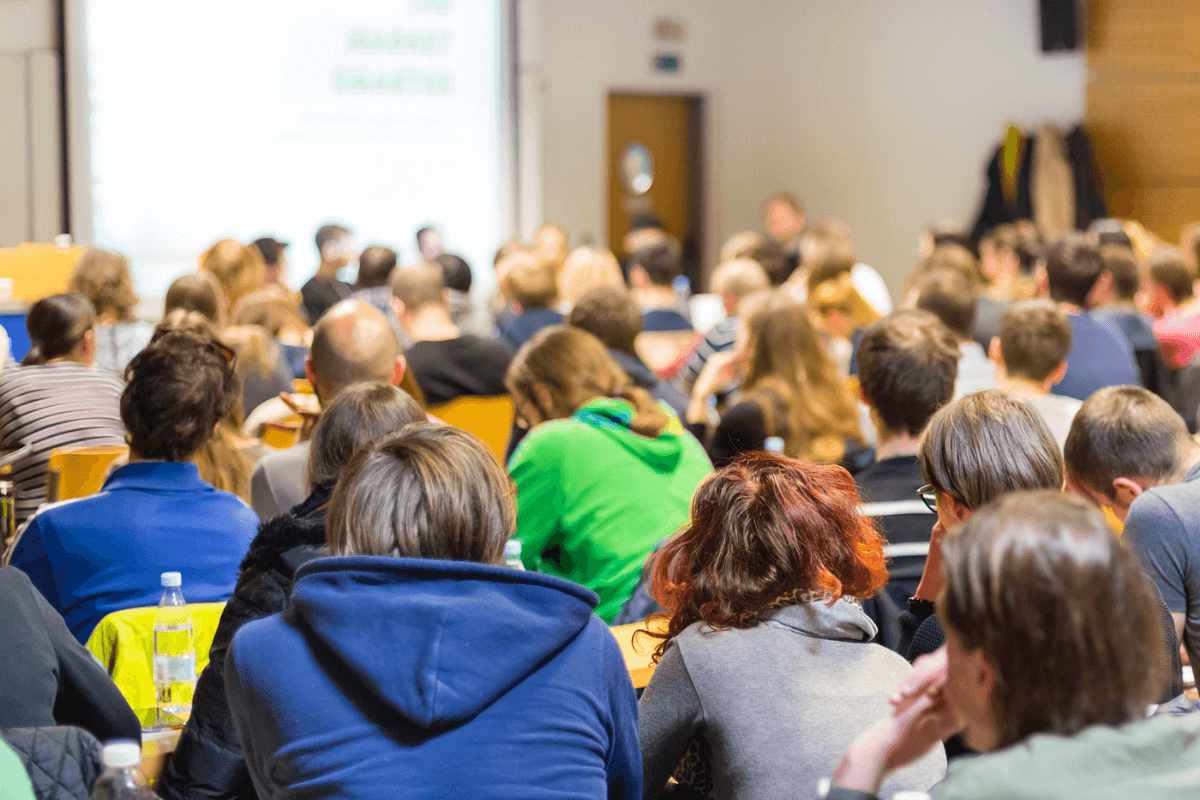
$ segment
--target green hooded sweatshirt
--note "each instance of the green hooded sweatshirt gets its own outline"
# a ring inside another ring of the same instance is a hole
[[[712,468],[702,446],[673,418],[667,429],[653,440],[629,430],[632,408],[625,400],[598,397],[580,408],[571,418],[548,422],[531,431],[514,453],[508,466],[518,491],[518,536],[522,541],[522,556],[526,567],[576,582],[600,595],[596,613],[609,624],[634,591],[645,559],[661,539],[674,533],[686,522],[692,493]]]

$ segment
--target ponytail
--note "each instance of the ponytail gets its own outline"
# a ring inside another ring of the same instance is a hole
[[[21,366],[27,366],[40,365],[46,363],[46,359],[40,347],[36,344],[33,344],[20,363]]]
[[[90,301],[80,294],[68,293],[48,296],[33,304],[26,318],[26,327],[32,346],[30,351],[22,361],[22,366],[43,364],[50,360],[69,355],[83,339],[87,332],[94,328],[96,317],[94,309]]]

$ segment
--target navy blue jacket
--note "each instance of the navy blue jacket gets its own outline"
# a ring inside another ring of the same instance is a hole
[[[499,799],[640,798],[642,774],[635,695],[617,642],[594,612],[596,594],[553,576],[467,562],[354,556],[316,559],[300,568],[289,607],[281,614],[246,624],[235,636],[226,658],[226,689],[253,782],[260,798],[426,798],[483,797]]]

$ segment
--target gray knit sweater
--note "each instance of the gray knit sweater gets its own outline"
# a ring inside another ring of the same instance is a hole
[[[703,732],[711,746],[711,764],[717,797],[752,800],[816,798],[818,780],[831,774],[844,748],[868,725],[891,711],[888,700],[912,668],[902,656],[870,642],[877,628],[855,603],[844,599],[829,606],[821,602],[792,605],[776,611],[762,623],[750,629],[714,631],[702,622],[689,626],[669,646],[639,704],[640,738],[644,764],[643,797],[652,799],[659,792],[696,735]],[[925,758],[892,774],[882,787],[880,798],[889,798],[899,790],[926,790],[945,776],[946,760],[940,747]]]

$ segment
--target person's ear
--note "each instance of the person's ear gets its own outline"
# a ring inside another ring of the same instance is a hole
[[[1051,374],[1049,377],[1050,385],[1053,386],[1062,381],[1068,369],[1068,363],[1064,360]]]
[[[947,494],[946,497],[949,515],[954,525],[960,524],[966,521],[971,515],[971,509],[962,501]]]
[[[532,388],[536,397],[535,402],[539,407],[539,411],[544,417],[543,421],[547,421],[552,418],[551,415],[554,407],[550,393],[547,387],[541,384],[534,384]]]
[[[390,381],[391,385],[395,386],[399,386],[405,374],[407,366],[404,354],[398,354],[396,358],[392,377]]]
[[[629,274],[630,284],[635,288],[645,288],[649,283],[649,277],[644,268],[638,265],[632,265],[629,270]]]
[[[998,718],[994,710],[996,685],[997,681],[996,669],[986,656],[981,647],[969,654],[970,684],[969,689],[981,709],[985,709],[992,719],[993,725],[990,737],[995,737],[994,723]],[[975,747],[981,745],[990,747],[995,742],[974,742]]]
[[[1143,486],[1138,483],[1135,479],[1124,477],[1118,477],[1113,480],[1113,487],[1115,495],[1114,503],[1119,505],[1122,509],[1128,509],[1132,503],[1144,490]]]
[[[861,403],[869,408],[873,407],[874,405],[865,393],[861,384],[861,382],[858,387],[858,398]]]
[[[1040,297],[1049,297],[1050,293],[1049,289],[1048,276],[1044,265],[1039,265],[1035,271],[1035,284],[1036,294]]]
[[[305,357],[305,376],[306,378],[312,386],[315,393],[317,388],[317,382],[311,354]]]
[[[1003,359],[1001,342],[998,336],[993,336],[990,341],[988,351],[989,359],[998,367],[1003,368]]]
[[[406,310],[405,304],[400,299],[393,295],[389,300],[390,305],[397,320],[403,320]]]

